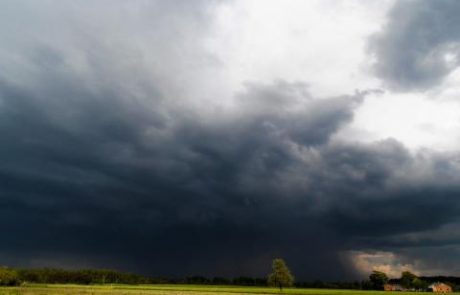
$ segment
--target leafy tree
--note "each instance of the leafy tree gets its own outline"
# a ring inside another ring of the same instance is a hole
[[[230,284],[230,280],[226,278],[222,277],[214,277],[212,280],[212,284],[215,285],[228,285]]]
[[[238,285],[250,286],[254,286],[255,284],[255,279],[251,277],[240,276],[233,279],[233,284]]]
[[[383,272],[377,271],[373,271],[371,275],[370,274],[369,279],[374,289],[380,290],[383,289],[384,284],[386,284],[387,283],[389,279],[387,275]]]
[[[272,286],[278,286],[281,292],[282,288],[292,286],[294,282],[294,278],[290,272],[286,264],[283,259],[278,258],[273,260],[272,267],[272,272],[268,277],[268,284]]]
[[[207,278],[202,276],[190,276],[186,278],[186,283],[189,284],[210,284],[211,281]]]
[[[0,285],[6,286],[10,286],[19,285],[19,279],[18,274],[15,270],[5,267],[0,267]]]
[[[405,272],[402,272],[400,281],[402,286],[406,288],[412,288],[414,287],[413,283],[416,278],[417,280],[417,276],[414,274],[408,271],[403,271]]]
[[[417,290],[422,290],[427,289],[429,284],[426,282],[417,277],[413,279],[411,283],[412,287],[416,289]]]

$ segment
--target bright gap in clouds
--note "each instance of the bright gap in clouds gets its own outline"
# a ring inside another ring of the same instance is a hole
[[[370,70],[371,59],[367,51],[367,38],[380,30],[386,21],[385,16],[394,1],[349,1],[345,2],[331,1],[286,1],[280,6],[278,1],[264,1],[264,6],[258,1],[238,1],[218,6],[206,47],[216,54],[217,59],[222,63],[222,70],[220,87],[225,87],[227,95],[241,90],[246,81],[268,83],[281,78],[287,81],[297,81],[307,83],[314,97],[326,97],[353,93],[357,89],[361,90],[381,88],[381,84],[372,74]],[[337,134],[336,139],[368,142],[393,137],[413,149],[424,148],[443,150],[454,149],[459,142],[456,130],[460,127],[458,116],[460,108],[456,102],[429,97],[425,94],[398,94],[387,92],[383,95],[370,95],[356,112],[354,121]],[[232,105],[232,98],[222,96],[213,103],[224,107]]]
[[[453,150],[457,148],[460,141],[458,133],[460,126],[460,106],[457,102],[450,100],[436,99],[432,99],[422,94],[402,94],[388,93],[384,94],[370,95],[356,112],[354,120],[351,124],[339,132],[336,137],[343,140],[354,140],[368,142],[389,138],[393,138],[402,142],[411,149],[427,148],[439,150]]]
[[[216,53],[225,68],[227,78],[233,89],[238,89],[244,81],[255,81],[268,83],[281,78],[288,81],[298,81],[307,82],[310,86],[310,90],[314,96],[331,96],[351,93],[357,88],[361,89],[374,88],[378,83],[376,79],[366,71],[368,59],[366,52],[366,41],[368,36],[376,32],[384,21],[386,12],[392,1],[367,2],[359,1],[283,1],[282,5],[276,1],[255,1],[238,1],[221,5],[217,10],[213,31],[208,41],[209,50]]]
[[[415,273],[419,275],[414,265],[406,263],[402,263],[399,259],[394,253],[388,252],[384,252],[380,251],[368,253],[363,251],[351,251],[345,254],[351,259],[357,270],[363,274],[363,277],[373,271],[379,271],[384,272],[392,278],[399,277],[402,271],[410,271]]]

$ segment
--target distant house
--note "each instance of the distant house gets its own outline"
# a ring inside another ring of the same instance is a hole
[[[442,283],[439,282],[431,284],[428,288],[428,291],[432,292],[436,292],[443,293],[452,292],[452,287],[448,285],[443,283]]]
[[[403,288],[400,284],[393,284],[387,283],[389,284],[384,284],[384,291],[404,291],[407,289]]]

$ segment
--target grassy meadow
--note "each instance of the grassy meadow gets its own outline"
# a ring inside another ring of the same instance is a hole
[[[66,285],[52,284],[48,285],[42,284],[31,284],[26,286],[16,287],[0,287],[0,294],[11,295],[71,295],[84,294],[88,295],[93,294],[95,295],[102,294],[127,295],[132,294],[157,295],[197,295],[201,294],[214,295],[223,295],[228,294],[232,295],[243,294],[270,294],[315,295],[350,295],[354,294],[365,295],[414,295],[414,292],[394,292],[372,291],[350,290],[312,289],[301,289],[291,288],[285,289],[280,293],[278,289],[263,287],[219,286],[197,285],[99,285],[86,286],[78,285]],[[460,293],[450,293],[453,294],[460,294]]]

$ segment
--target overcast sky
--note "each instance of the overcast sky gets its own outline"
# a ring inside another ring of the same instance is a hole
[[[424,275],[443,274],[460,275],[460,0],[381,1],[295,0],[204,0],[142,1],[0,0],[0,230],[0,264],[21,267],[112,268],[150,275],[265,276],[270,270],[271,258],[284,257],[298,280],[364,278],[373,268],[398,276],[403,269]]]

